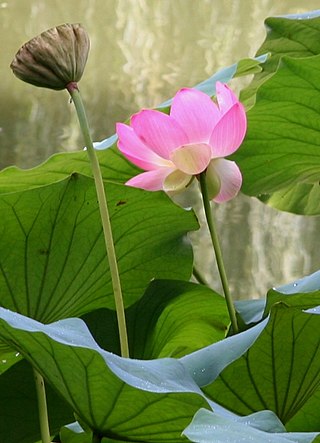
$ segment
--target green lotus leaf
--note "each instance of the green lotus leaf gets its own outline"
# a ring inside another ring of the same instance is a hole
[[[320,406],[319,401],[320,379],[320,335],[314,331],[319,331],[320,323],[320,317],[315,309],[306,312],[294,307],[288,307],[282,303],[276,303],[271,310],[271,316],[265,328],[248,351],[226,368],[214,382],[204,388],[204,392],[213,400],[237,414],[242,415],[247,415],[260,410],[268,409],[274,412],[286,426],[287,430],[293,429],[297,430],[294,420],[300,416],[311,400],[314,408],[313,412],[318,420],[313,419],[309,429],[307,421],[298,431],[320,431]]]
[[[0,277],[1,305],[34,318],[47,322],[70,316],[78,316],[95,309],[105,307],[114,308],[113,294],[93,179],[73,173],[66,178],[46,186],[3,194],[0,201],[0,230],[3,234],[0,246]],[[185,237],[187,232],[198,227],[193,213],[177,206],[162,192],[152,193],[108,182],[109,207],[124,296],[125,305],[129,306],[141,297],[150,280],[157,278],[174,278],[189,279],[192,271],[192,253],[191,246]]]

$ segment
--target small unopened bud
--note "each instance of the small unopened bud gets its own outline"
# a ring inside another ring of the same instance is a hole
[[[17,53],[10,66],[16,76],[20,79],[36,86],[57,90],[63,90],[70,82],[77,82],[81,79],[86,63],[90,46],[88,34],[80,24],[64,24],[47,30],[23,45]]]

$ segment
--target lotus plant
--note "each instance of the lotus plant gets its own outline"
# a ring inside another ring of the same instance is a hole
[[[156,110],[143,110],[131,117],[130,126],[121,123],[117,123],[117,133],[119,137],[119,149],[132,163],[146,171],[134,177],[127,182],[128,185],[153,191],[162,190],[169,192],[177,192],[185,189],[190,183],[194,177],[206,171],[207,184],[210,198],[219,203],[232,199],[239,192],[242,182],[241,172],[235,163],[224,158],[237,150],[242,143],[246,130],[246,115],[243,106],[232,91],[227,85],[217,82],[216,86],[217,96],[217,104],[213,102],[209,96],[199,90],[186,88],[179,90],[173,99],[169,115]]]
[[[238,332],[236,315],[230,292],[219,243],[210,205],[210,200],[220,203],[228,201],[238,194],[242,183],[242,175],[236,163],[224,158],[235,152],[240,146],[246,133],[247,123],[244,107],[230,88],[226,84],[216,82],[216,103],[206,94],[196,89],[184,88],[178,91],[173,99],[169,115],[157,110],[144,109],[131,117],[129,126],[119,122],[116,126],[119,139],[118,147],[126,158],[145,171],[127,181],[127,185],[152,191],[163,190],[170,194],[184,190],[196,176],[199,180],[207,222],[210,234],[233,331]]]

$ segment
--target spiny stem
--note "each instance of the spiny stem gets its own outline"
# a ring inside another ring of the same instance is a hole
[[[123,299],[120,279],[112,232],[106,195],[98,159],[92,143],[88,122],[79,89],[76,83],[70,83],[67,87],[75,106],[86,147],[92,170],[95,183],[99,206],[103,229],[112,282],[117,316],[119,334],[121,350],[122,357],[129,357],[129,351]]]
[[[208,192],[206,180],[206,172],[202,172],[199,177],[201,193],[202,193],[203,202],[205,214],[215,254],[218,269],[224,293],[229,316],[234,333],[237,333],[239,330],[234,306],[230,292],[226,273],[223,260],[222,253],[216,229],[212,214],[210,202],[208,195]]]
[[[40,430],[42,443],[50,443],[51,441],[48,418],[47,404],[46,400],[45,385],[43,377],[40,374],[34,367],[33,369],[35,382],[37,395]]]

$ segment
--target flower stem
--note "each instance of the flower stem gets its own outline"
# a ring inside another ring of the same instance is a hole
[[[34,367],[33,369],[35,382],[37,395],[39,416],[40,430],[42,443],[50,443],[51,441],[48,418],[47,404],[46,400],[45,385],[43,377],[40,374]]]
[[[199,177],[201,191],[206,219],[208,226],[215,255],[218,269],[224,293],[229,316],[234,333],[237,333],[239,330],[236,316],[236,312],[234,306],[230,292],[226,273],[223,260],[222,253],[215,225],[212,214],[210,202],[208,195],[208,192],[206,180],[206,172],[202,172]]]
[[[87,119],[83,103],[77,83],[71,83],[66,87],[70,94],[75,107],[87,150],[88,155],[90,162],[95,183],[99,206],[103,229],[112,282],[117,316],[119,334],[122,357],[129,357],[129,352],[125,314],[121,286],[115,249],[106,195],[100,168],[97,156],[93,146]]]

